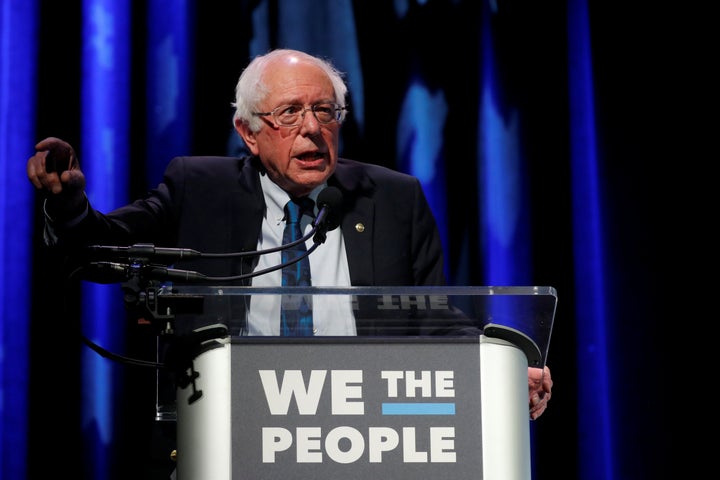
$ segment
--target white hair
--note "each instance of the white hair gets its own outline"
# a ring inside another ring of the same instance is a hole
[[[235,109],[233,124],[237,119],[248,125],[251,131],[256,132],[260,130],[264,124],[258,117],[253,114],[269,93],[269,89],[264,82],[264,75],[267,65],[276,59],[288,56],[298,57],[321,68],[327,75],[333,86],[335,98],[335,102],[343,108],[346,106],[347,87],[344,81],[342,72],[336,69],[330,61],[300,51],[288,49],[275,49],[266,54],[256,56],[245,69],[240,76],[235,89],[236,98],[232,105]],[[341,113],[340,123],[346,118],[344,109]]]

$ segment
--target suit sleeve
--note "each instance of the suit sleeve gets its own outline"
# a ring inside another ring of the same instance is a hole
[[[444,270],[442,243],[435,219],[419,182],[416,179],[414,191],[414,202],[412,223],[414,227],[412,232],[411,245],[412,251],[414,284],[418,286],[425,286],[444,285],[446,281]]]

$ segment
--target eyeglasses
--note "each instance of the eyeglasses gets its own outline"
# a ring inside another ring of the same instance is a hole
[[[342,107],[335,103],[318,103],[306,108],[302,105],[298,104],[288,105],[281,105],[269,112],[253,112],[253,116],[272,116],[278,126],[291,127],[299,125],[303,122],[306,111],[310,110],[320,124],[327,124],[341,120],[344,111],[348,111],[346,107]]]

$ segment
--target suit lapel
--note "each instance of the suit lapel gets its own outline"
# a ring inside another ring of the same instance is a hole
[[[265,204],[259,177],[258,160],[254,158],[249,161],[244,162],[237,179],[239,187],[238,194],[233,196],[231,203],[230,216],[227,220],[231,231],[230,243],[244,251],[256,251],[258,239],[261,233],[263,215],[265,210]],[[257,262],[257,257],[245,257],[243,267],[235,266],[232,270],[247,272],[253,270]]]

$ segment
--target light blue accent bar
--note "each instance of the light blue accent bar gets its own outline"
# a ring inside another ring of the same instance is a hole
[[[382,403],[382,415],[455,415],[455,403]]]

